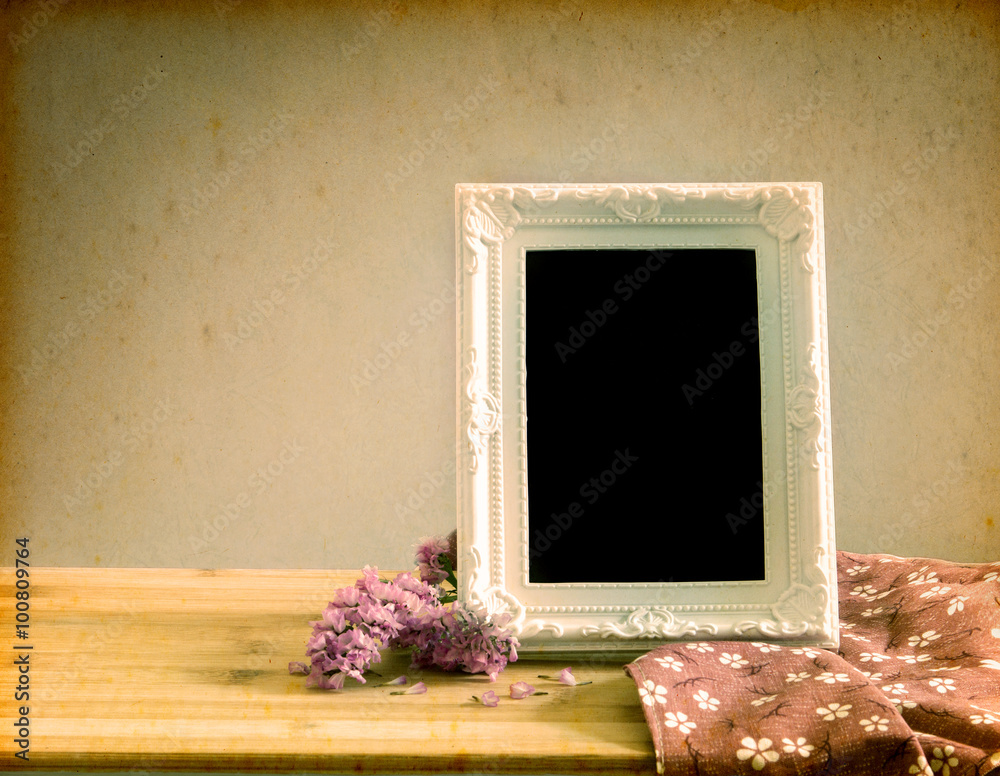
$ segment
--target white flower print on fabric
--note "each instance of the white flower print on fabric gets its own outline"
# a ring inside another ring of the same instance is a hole
[[[959,759],[952,756],[955,751],[955,747],[951,745],[947,745],[944,747],[934,747],[932,751],[933,758],[930,762],[931,770],[936,773],[940,772],[944,776],[950,776],[952,767],[957,767],[959,764]]]
[[[643,703],[648,706],[652,706],[656,703],[663,704],[666,702],[667,689],[661,685],[657,685],[651,680],[645,680],[642,687],[638,688],[640,697]]]
[[[925,653],[918,655],[901,655],[897,658],[908,664],[917,664],[922,662],[926,662],[932,659],[932,655]]]
[[[892,659],[891,656],[878,653],[861,652],[860,657],[860,662],[870,662],[877,663]]]
[[[668,668],[678,672],[682,671],[684,666],[682,661],[672,656],[666,656],[662,657],[656,657],[655,661],[665,668]]]
[[[786,683],[799,683],[808,678],[812,675],[806,671],[796,673],[788,673],[786,676]]]
[[[940,638],[943,635],[934,630],[928,630],[919,635],[916,635],[908,637],[908,645],[912,647],[923,647],[928,645],[935,640]]]
[[[757,642],[751,642],[751,646],[757,647],[762,654],[767,654],[773,652],[777,652],[781,651],[781,647],[776,645],[772,644]]]
[[[954,680],[945,678],[940,678],[936,677],[929,680],[929,686],[936,689],[940,693],[945,694],[949,691],[953,691],[957,689],[954,685]]]
[[[879,614],[885,610],[881,607],[871,608],[867,609],[861,613],[861,616],[866,617],[871,617]]]
[[[837,682],[841,682],[845,683],[849,681],[849,676],[845,673],[835,673],[827,671],[820,674],[815,677],[816,680],[829,684],[834,684]]]
[[[762,770],[767,762],[774,762],[778,760],[780,756],[778,752],[771,749],[772,741],[767,738],[763,738],[756,740],[751,737],[747,737],[741,740],[742,748],[736,751],[737,756],[739,760],[744,761],[750,759],[752,767],[756,770]]]
[[[808,744],[806,739],[799,736],[795,742],[788,738],[781,739],[784,745],[783,750],[787,753],[791,754],[795,753],[804,758],[808,758],[815,749],[815,745]]]
[[[925,565],[920,569],[907,575],[908,584],[914,585],[921,584],[926,584],[940,582],[936,575],[936,572],[932,571],[928,572],[929,566]]]
[[[825,707],[819,707],[816,711],[821,716],[824,721],[834,721],[834,720],[847,717],[852,706],[851,704],[830,703]]]
[[[929,598],[940,595],[941,596],[945,595],[952,590],[950,587],[939,585],[935,585],[928,590],[920,594],[920,598]]]
[[[821,655],[820,651],[815,648],[809,647],[800,647],[792,650],[792,654],[797,655],[801,655],[810,658],[810,659],[818,657]]]
[[[700,690],[691,697],[698,703],[700,709],[713,711],[718,710],[720,701],[712,696],[705,690]]]
[[[719,659],[722,664],[734,669],[740,668],[749,664],[749,660],[745,659],[738,653],[722,653],[722,655]]]
[[[766,703],[770,702],[774,700],[779,696],[776,695],[768,695],[751,701],[751,706],[760,706]]]
[[[698,726],[696,723],[688,720],[687,715],[682,712],[666,712],[664,716],[666,726],[670,728],[677,728],[682,734],[687,735]]]
[[[947,613],[949,616],[964,610],[964,602],[968,600],[969,596],[958,596],[953,598],[949,601],[949,605],[947,609]]]
[[[924,755],[920,755],[917,760],[916,764],[910,766],[909,770],[909,774],[914,775],[918,774],[921,776],[934,776],[926,758]]]
[[[981,659],[981,666],[987,668],[996,670],[1000,670],[1000,661],[993,659]]]
[[[858,564],[846,570],[846,573],[851,576],[856,576],[870,569],[870,565],[863,565]]]
[[[877,589],[870,585],[867,584],[855,586],[850,593],[851,596],[857,596],[864,600],[869,601],[876,600],[878,593]]]
[[[701,653],[714,652],[714,648],[707,642],[694,642],[686,645],[686,648]]]
[[[866,732],[875,732],[876,731],[883,732],[888,730],[888,720],[884,718],[881,718],[874,714],[871,718],[862,719],[859,723]]]
[[[909,692],[903,683],[894,683],[882,687],[882,690],[887,693],[897,695],[904,694],[908,694]]]

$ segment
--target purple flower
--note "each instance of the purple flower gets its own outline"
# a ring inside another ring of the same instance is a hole
[[[419,540],[416,546],[416,558],[420,579],[429,584],[439,584],[448,580],[454,573],[456,565],[454,538],[457,532],[447,537],[425,537]]]
[[[473,695],[473,699],[480,702],[485,706],[490,707],[494,707],[498,706],[499,698],[493,690],[484,692],[480,699]]]
[[[439,591],[427,583],[415,577],[410,572],[405,572],[398,574],[393,583],[403,590],[413,593],[420,602],[425,603],[429,603],[436,602],[439,597]]]
[[[411,638],[406,639],[407,645],[415,647],[412,659],[414,667],[437,667],[447,670],[461,670],[471,673],[486,673],[493,682],[510,660],[516,660],[517,638],[503,627],[509,619],[505,616],[493,619],[481,612],[470,609],[461,604],[455,604],[449,608],[440,605],[425,610],[418,615],[416,627],[411,626]]]
[[[513,699],[522,699],[536,693],[536,689],[532,686],[523,681],[519,681],[510,685],[510,697]]]
[[[359,602],[361,595],[360,590],[356,587],[346,587],[338,590],[334,595],[334,601],[330,604],[340,607],[356,606]]]

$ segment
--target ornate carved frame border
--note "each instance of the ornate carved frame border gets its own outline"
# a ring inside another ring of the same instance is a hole
[[[596,650],[647,651],[652,644],[675,639],[769,639],[836,648],[838,639],[822,192],[820,183],[751,183],[747,184],[460,184],[456,187],[458,426],[459,445],[457,486],[460,599],[510,616],[525,651],[570,652]],[[662,249],[689,247],[752,247],[757,251],[765,486],[766,580],[749,582],[590,584],[532,584],[528,582],[524,276],[524,252],[531,248],[603,247]]]

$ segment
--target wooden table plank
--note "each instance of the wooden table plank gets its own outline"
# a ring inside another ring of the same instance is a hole
[[[652,744],[634,685],[621,669],[626,658],[607,653],[574,658],[577,678],[594,683],[574,688],[538,678],[538,674],[555,675],[566,663],[531,658],[512,663],[493,685],[483,676],[408,669],[408,655],[388,652],[368,686],[349,682],[341,693],[306,689],[304,676],[287,674],[288,661],[304,660],[310,620],[317,619],[334,589],[355,582],[359,573],[317,570],[31,569],[30,640],[14,639],[14,570],[0,570],[0,626],[9,654],[30,643],[30,761],[14,760],[13,734],[0,737],[3,764],[21,769],[282,770],[375,773],[465,772],[556,773],[652,773],[655,769]],[[5,662],[0,690],[3,731],[14,731],[18,715],[13,693],[16,676],[12,659]],[[403,673],[429,687],[426,695],[390,696],[394,688],[375,685]],[[515,701],[507,697],[509,683],[524,680],[550,694]],[[501,698],[499,707],[487,708],[471,699],[492,688]]]

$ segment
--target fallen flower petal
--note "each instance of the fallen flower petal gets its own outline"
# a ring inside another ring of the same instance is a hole
[[[561,671],[558,677],[558,681],[564,684],[572,686],[577,686],[591,684],[592,681],[579,682],[572,673],[572,668],[568,667]]]
[[[394,691],[389,694],[393,695],[404,695],[423,694],[427,692],[427,688],[424,682],[418,682],[406,690],[398,691]]]
[[[292,673],[309,674],[311,670],[310,666],[303,662],[294,661],[289,663],[288,668],[290,674]]]
[[[579,686],[593,683],[590,681],[582,682],[578,681],[572,673],[572,669],[569,667],[563,669],[558,676],[539,675],[539,678],[555,681],[571,686]]]
[[[536,689],[532,686],[523,681],[521,681],[510,685],[510,697],[513,699],[522,699],[536,693]]]
[[[387,685],[404,685],[408,683],[408,678],[406,675],[402,675],[385,684]]]
[[[497,707],[499,699],[495,692],[491,690],[484,693],[482,697],[472,696],[473,700],[477,702],[481,702],[484,706],[491,707]]]

